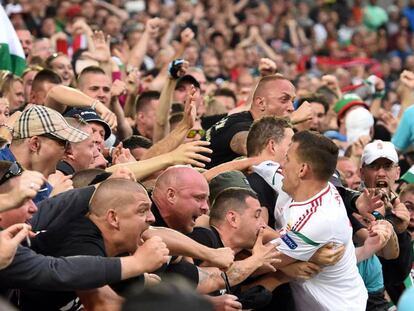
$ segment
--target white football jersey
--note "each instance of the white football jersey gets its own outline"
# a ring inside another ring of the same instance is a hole
[[[280,230],[281,237],[276,240],[281,244],[277,247],[283,254],[300,261],[308,261],[319,248],[330,242],[345,245],[346,249],[343,257],[337,264],[323,268],[321,272],[311,279],[306,281],[295,281],[291,283],[296,306],[298,311],[304,310],[309,311],[335,310],[342,311],[360,311],[366,310],[367,292],[362,279],[358,271],[355,250],[352,240],[352,228],[345,209],[342,199],[334,186],[330,183],[324,189],[312,198],[303,202],[291,202],[289,206],[289,218],[286,228]]]

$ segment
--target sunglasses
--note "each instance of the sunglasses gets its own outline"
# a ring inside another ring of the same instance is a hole
[[[198,134],[202,137],[206,136],[205,135],[206,131],[202,129],[197,130],[193,129],[194,130],[189,130],[188,135],[187,133],[187,138],[193,138]]]
[[[4,184],[6,182],[10,179],[14,177],[18,176],[22,174],[23,170],[21,166],[17,161],[13,162],[7,171],[0,180],[0,185]]]
[[[69,146],[69,142],[65,140],[60,139],[50,134],[44,134],[40,136],[43,137],[47,138],[56,142],[66,150],[67,150]]]
[[[377,171],[381,169],[382,167],[385,171],[389,171],[395,167],[397,166],[393,163],[388,163],[382,164],[376,163],[372,163],[364,166],[368,168],[368,169]]]

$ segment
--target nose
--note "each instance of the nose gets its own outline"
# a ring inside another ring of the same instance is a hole
[[[37,206],[35,204],[31,199],[28,204],[29,204],[28,210],[29,214],[33,214],[37,212],[38,210]]]
[[[207,201],[208,200],[204,200],[202,206],[201,204],[200,209],[203,214],[207,214],[209,209],[209,207]]]
[[[149,224],[151,224],[155,222],[155,218],[151,210],[149,210],[149,212],[147,214],[146,222]]]

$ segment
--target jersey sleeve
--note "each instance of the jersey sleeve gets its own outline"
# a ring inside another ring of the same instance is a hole
[[[304,220],[302,225],[300,225],[287,232],[283,230],[281,230],[280,234],[278,250],[284,254],[292,258],[303,261],[308,261],[319,248],[326,244],[331,240],[332,236],[331,224],[330,224],[322,217],[317,218],[310,214],[309,218]]]
[[[414,110],[412,109],[408,109],[410,110],[406,110],[402,117],[399,125],[396,132],[395,133],[391,140],[397,149],[402,151],[406,149],[410,144],[414,142],[414,134],[413,130],[412,119],[414,116]]]

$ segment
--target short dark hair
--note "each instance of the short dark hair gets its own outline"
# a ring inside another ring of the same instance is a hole
[[[266,116],[254,122],[251,127],[249,133],[247,137],[247,153],[248,157],[255,156],[259,155],[261,151],[263,151],[270,140],[274,140],[277,144],[285,137],[285,128],[292,128],[292,126],[288,120],[283,118],[278,117]]]
[[[106,75],[105,71],[101,68],[97,66],[87,66],[89,67],[85,67],[79,74],[78,79],[78,83],[82,76],[83,76],[87,74],[101,74]]]
[[[218,96],[229,97],[233,99],[236,106],[237,102],[237,99],[235,94],[231,89],[227,88],[219,88],[215,90],[214,95],[214,96]]]
[[[131,150],[137,148],[142,148],[149,149],[152,145],[152,141],[147,138],[143,136],[139,135],[133,135],[123,141],[122,143],[124,148],[126,148]]]
[[[251,190],[239,188],[230,188],[223,191],[218,195],[210,209],[210,224],[214,224],[221,223],[224,219],[228,211],[233,210],[237,212],[242,214],[248,207],[246,203],[246,198],[251,197],[257,200],[257,195]]]
[[[262,95],[265,91],[265,90],[269,83],[277,81],[289,81],[290,83],[290,80],[282,75],[277,73],[277,74],[265,76],[260,79],[254,91],[253,98],[254,99],[259,96],[263,96]]]
[[[160,97],[160,92],[156,91],[146,91],[142,93],[137,97],[136,104],[135,103],[136,109],[136,113],[146,110],[152,100],[158,100]]]
[[[58,84],[62,84],[62,80],[60,76],[55,71],[48,69],[44,69],[40,71],[35,75],[35,76],[32,83],[32,90],[36,91],[40,89],[43,84],[47,82],[50,83],[58,85]]]
[[[314,131],[301,131],[294,134],[291,142],[299,144],[296,151],[299,158],[310,165],[315,176],[318,180],[328,181],[334,173],[336,167],[338,155],[338,148],[332,140]]]
[[[323,106],[325,115],[326,115],[329,109],[329,104],[327,99],[323,96],[319,94],[314,94],[316,95],[310,95],[302,97],[298,100],[298,106],[296,107],[300,107],[305,101],[308,101],[310,103],[315,102],[320,104]]]

